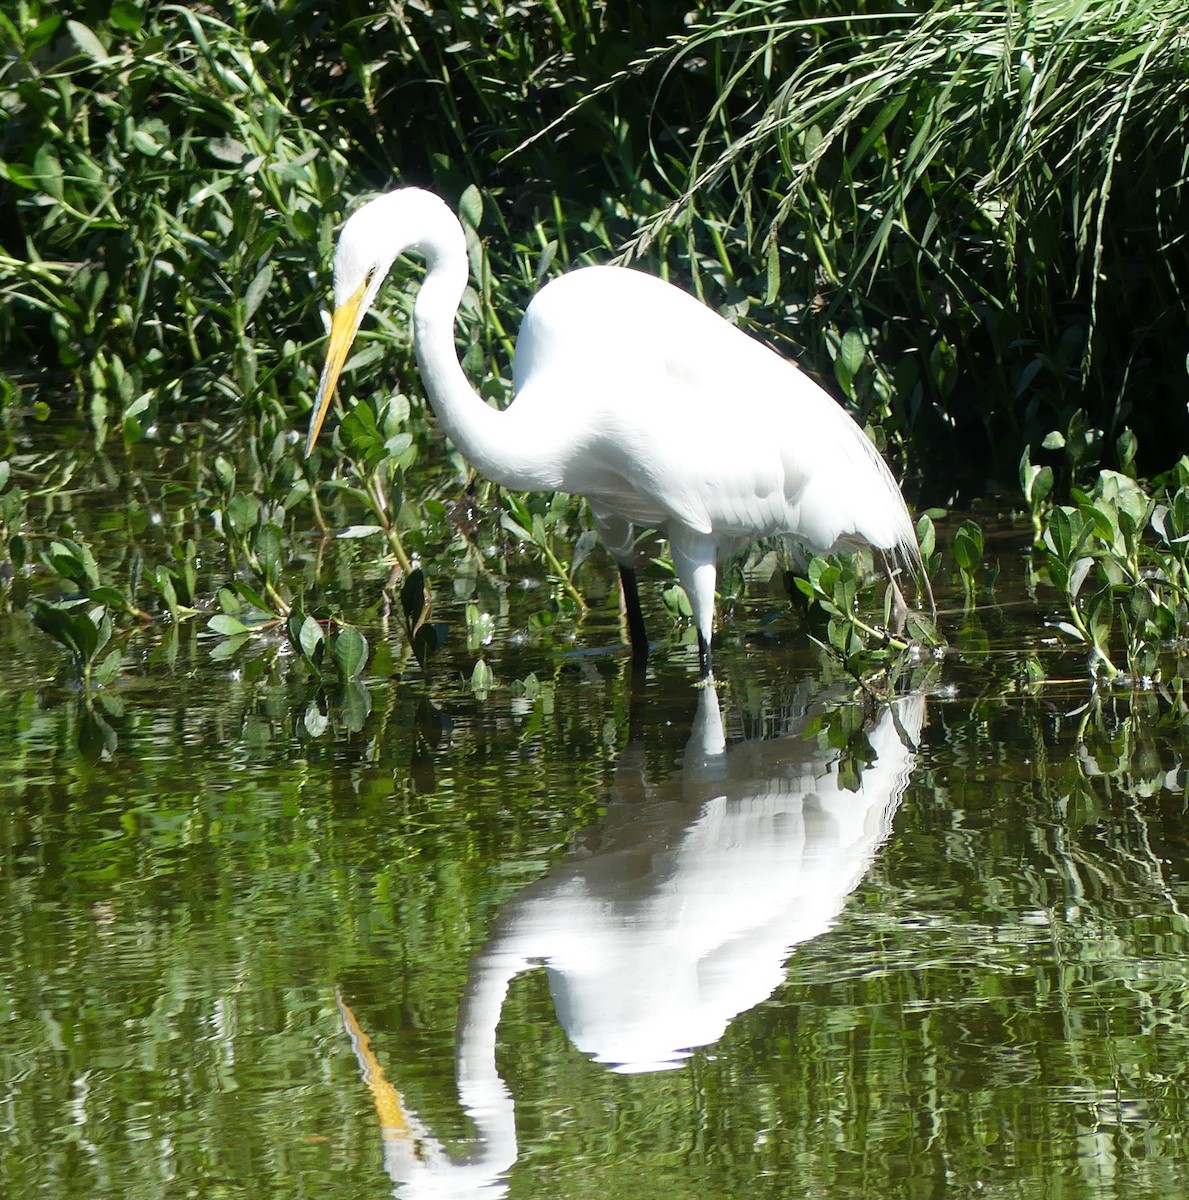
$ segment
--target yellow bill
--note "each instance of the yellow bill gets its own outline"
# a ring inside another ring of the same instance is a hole
[[[316,401],[311,416],[304,452],[308,458],[316,442],[334,396],[340,374],[364,314],[364,297],[367,285],[362,285],[354,294],[336,308],[333,315],[325,363],[320,380]]]

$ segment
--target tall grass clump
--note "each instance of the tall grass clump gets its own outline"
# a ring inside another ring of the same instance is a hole
[[[352,0],[329,10],[308,0],[198,8],[131,1],[74,15],[30,0],[1,14],[0,237],[6,394],[86,411],[133,434],[164,414],[227,411],[304,412],[309,400],[333,232],[354,198],[403,181],[431,185],[455,202],[473,185],[484,195],[485,271],[470,336],[496,374],[503,372],[517,316],[541,277],[586,257],[632,256],[701,290],[706,299],[832,375],[838,391],[949,492],[957,469],[984,485],[1014,479],[1019,455],[1082,408],[1110,445],[1127,424],[1139,435],[1141,466],[1166,467],[1189,430],[1185,402],[1185,47],[1189,0],[1103,0],[879,6],[853,0],[638,6],[603,0],[378,6]]]
[[[1186,438],[1187,146],[1184,132],[1189,114],[1189,5],[1182,0],[995,0],[895,7],[837,2],[825,5],[760,0],[732,6],[641,58],[631,69],[656,80],[659,114],[669,78],[692,66],[714,79],[715,101],[692,119],[685,142],[657,124],[653,160],[670,187],[671,202],[642,224],[632,250],[677,238],[691,251],[725,242],[736,259],[761,266],[757,281],[770,304],[792,298],[801,341],[819,332],[838,349],[850,329],[892,378],[876,397],[913,428],[918,450],[1010,480],[1021,451],[1083,407],[1112,440],[1128,424],[1152,463],[1167,467]]]

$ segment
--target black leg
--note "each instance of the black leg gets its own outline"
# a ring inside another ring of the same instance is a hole
[[[697,631],[699,654],[700,673],[702,679],[709,679],[712,675],[712,659],[710,643],[704,638],[700,631]]]
[[[634,665],[639,667],[646,661],[649,651],[648,641],[638,593],[636,574],[633,568],[620,566],[620,574],[622,591],[625,605],[630,643]]]

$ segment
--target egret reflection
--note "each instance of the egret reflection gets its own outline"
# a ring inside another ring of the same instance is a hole
[[[910,776],[926,708],[922,695],[903,697],[884,709],[865,727],[861,754],[846,756],[824,737],[806,735],[807,723],[823,711],[809,707],[779,738],[745,740],[728,748],[716,690],[703,687],[680,772],[660,784],[647,782],[641,742],[629,746],[617,768],[603,820],[580,836],[564,861],[505,905],[472,966],[459,1018],[455,1063],[460,1102],[477,1130],[465,1158],[451,1157],[411,1113],[385,1078],[345,1003],[339,1004],[383,1127],[385,1166],[401,1197],[424,1195],[493,1196],[505,1194],[502,1179],[517,1155],[513,1101],[496,1067],[497,1028],[510,983],[519,973],[543,964],[559,1021],[576,1048],[617,1073],[677,1069],[698,1048],[715,1044],[734,1017],[766,1000],[782,982],[790,952],[829,929],[886,839]]]

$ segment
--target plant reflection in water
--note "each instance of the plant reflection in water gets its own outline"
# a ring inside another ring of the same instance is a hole
[[[401,1196],[502,1196],[518,1153],[513,1102],[496,1066],[497,1028],[510,981],[533,965],[544,964],[559,1021],[577,1048],[617,1072],[634,1073],[678,1068],[696,1048],[715,1044],[734,1017],[766,1000],[780,985],[790,951],[829,929],[885,841],[911,774],[925,710],[923,695],[905,696],[884,707],[866,729],[858,770],[839,749],[808,733],[821,707],[811,706],[779,738],[747,740],[728,748],[716,690],[701,688],[681,772],[660,786],[646,783],[644,744],[636,738],[621,757],[603,821],[580,835],[573,850],[557,867],[506,904],[470,971],[455,1042],[458,1098],[477,1129],[467,1155],[453,1158],[408,1107],[387,1077],[342,995],[338,1005],[382,1126],[385,1168]]]

